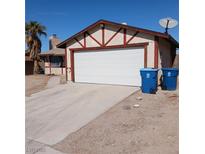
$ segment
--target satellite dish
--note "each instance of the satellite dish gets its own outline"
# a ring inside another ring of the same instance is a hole
[[[164,28],[165,28],[165,33],[169,34],[168,33],[168,29],[173,28],[176,26],[177,26],[178,23],[177,20],[170,18],[172,17],[166,17],[168,18],[164,18],[159,20],[159,24]]]

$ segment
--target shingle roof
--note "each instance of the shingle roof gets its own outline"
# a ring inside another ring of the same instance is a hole
[[[54,49],[44,52],[42,52],[41,51],[40,56],[53,55],[59,56],[64,55],[65,55],[65,50],[63,49],[58,48],[54,48]]]

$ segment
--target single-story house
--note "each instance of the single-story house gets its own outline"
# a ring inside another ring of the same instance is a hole
[[[127,25],[126,23],[117,23],[105,20],[100,20],[87,27],[76,34],[58,44],[57,47],[65,50],[66,79],[75,82],[89,83],[112,84],[120,85],[141,86],[140,69],[149,67],[151,68],[172,67],[173,62],[176,54],[176,50],[179,46],[178,42],[170,35],[168,34],[140,28]]]
[[[53,34],[49,39],[49,51],[43,52],[40,55],[42,61],[43,59],[44,63],[44,73],[48,75],[48,74],[61,75],[65,74],[65,61],[64,63],[65,55],[65,50],[60,48],[57,48],[56,45],[60,43],[60,41],[57,37],[56,34]]]

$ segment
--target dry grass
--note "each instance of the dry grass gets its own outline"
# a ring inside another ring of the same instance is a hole
[[[27,75],[29,76],[25,76],[25,83],[26,87],[25,88],[25,92],[26,96],[29,96],[35,93],[45,89],[45,88],[50,77],[46,75]]]

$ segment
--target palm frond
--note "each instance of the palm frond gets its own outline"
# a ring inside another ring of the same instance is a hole
[[[26,44],[30,51],[30,58],[35,59],[37,59],[38,55],[41,51],[41,48],[42,44],[40,38],[43,34],[46,38],[47,34],[46,31],[46,27],[43,25],[42,25],[36,21],[29,21],[31,22],[26,22],[25,25],[25,40]]]

